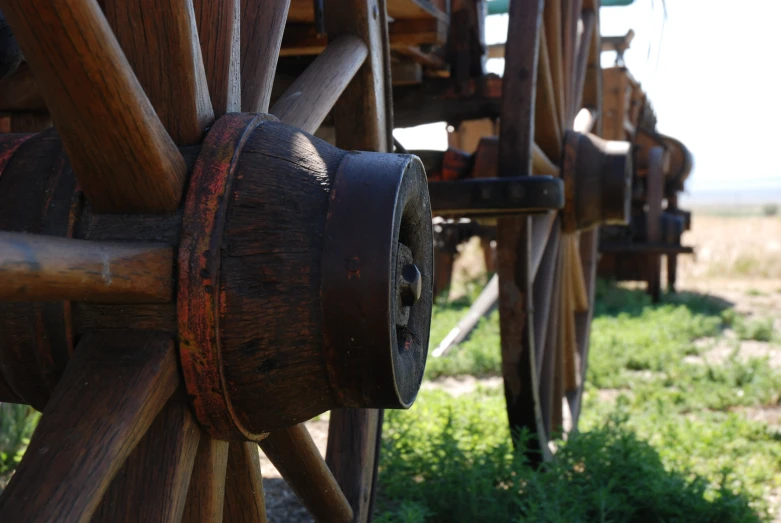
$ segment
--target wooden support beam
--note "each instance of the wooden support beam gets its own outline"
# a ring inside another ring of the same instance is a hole
[[[394,50],[404,50],[414,46],[429,44],[436,45],[443,45],[447,39],[447,24],[437,19],[410,19],[408,20],[397,20],[389,25],[390,48]],[[319,54],[325,49],[328,43],[328,36],[319,34],[313,25],[299,24],[290,24],[286,28],[281,47],[280,56],[294,56]]]
[[[270,112],[284,123],[300,128],[308,133],[314,133],[331,110],[336,102],[365,60],[368,53],[365,43],[355,36],[345,35],[333,41],[317,59],[306,69],[275,103]]]
[[[165,303],[172,299],[173,248],[164,245],[98,242],[7,232],[0,232],[0,302],[43,301],[54,301],[65,300],[122,303]]]
[[[383,41],[388,31],[383,25],[385,18],[384,13],[380,14],[377,2],[372,0],[325,0],[326,25],[329,39],[335,39],[343,35],[351,35],[363,40],[369,51],[368,57],[333,109],[338,146],[343,149],[350,150],[386,151],[390,150],[389,121],[387,103],[390,92],[385,91],[391,87],[385,82],[386,70],[389,65],[389,51]]]

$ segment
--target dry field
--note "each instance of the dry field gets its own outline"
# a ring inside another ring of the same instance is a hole
[[[776,332],[781,330],[781,217],[727,216],[697,215],[695,210],[692,229],[684,235],[684,244],[695,246],[695,255],[681,258],[679,262],[678,288],[712,295],[733,303],[737,312],[759,317],[770,317],[774,319]]]

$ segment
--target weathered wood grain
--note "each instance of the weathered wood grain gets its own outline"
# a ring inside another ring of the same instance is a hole
[[[184,511],[201,432],[185,401],[171,400],[157,417],[151,427],[114,478],[90,523],[167,523],[181,520]]]
[[[331,411],[330,416],[328,444],[326,455],[326,463],[336,479],[338,484],[351,506],[356,522],[368,521],[372,513],[376,489],[383,416],[383,410],[363,409],[339,409]]]
[[[260,442],[260,447],[291,487],[316,521],[349,523],[353,521],[353,511],[303,423],[291,427],[272,432],[269,436]]]
[[[162,212],[177,209],[181,197],[185,174],[185,164],[140,85],[97,3],[91,0],[3,0],[0,5],[11,24],[34,74],[67,150],[81,187],[96,210],[103,212]]]
[[[370,51],[369,56],[334,108],[337,146],[349,150],[390,151],[392,146],[392,108],[387,106],[390,95],[390,81],[386,78],[389,55],[384,1],[375,2],[368,0],[325,0],[326,28],[331,39],[348,33],[362,39]],[[383,411],[372,410],[340,409],[331,413],[326,461],[352,508],[356,521],[366,521],[370,516],[373,503]]]
[[[357,37],[345,35],[330,43],[323,53],[306,69],[275,103],[270,112],[279,118],[281,122],[300,128],[308,133],[314,133],[318,128],[365,60],[368,52],[365,43]]]
[[[149,303],[170,301],[172,297],[173,249],[165,245],[95,242],[11,232],[0,232],[0,301],[13,302],[72,300],[121,303],[126,302]]]
[[[197,23],[200,44],[208,88],[215,117],[219,117],[228,112],[241,112],[241,76],[240,57],[241,53],[240,0],[219,0],[215,1],[193,0],[193,4]]]
[[[22,523],[69,522],[88,523],[116,473],[142,438],[177,386],[179,380],[173,339],[163,335],[133,331],[99,332],[84,336],[52,396],[34,433],[26,454],[0,499],[0,520]]]
[[[67,164],[62,144],[52,129],[24,138],[23,144],[13,140],[18,147],[14,154],[3,157],[6,163],[0,181],[0,229],[6,231],[27,232],[56,237],[68,236],[80,206],[80,200],[74,197],[76,181]],[[65,366],[73,349],[73,340],[70,330],[70,309],[67,303],[0,303],[0,364],[7,383],[23,401],[43,411],[53,388]]]
[[[220,262],[220,340],[226,388],[237,412],[253,413],[244,422],[247,429],[259,433],[303,422],[333,406],[334,399],[323,354],[322,319],[320,296],[323,233],[328,209],[332,178],[346,153],[294,128],[267,121],[257,128],[243,149],[237,168],[224,232]]]
[[[380,7],[376,2],[368,0],[325,0],[326,26],[330,40],[343,35],[351,35],[363,40],[370,52],[363,65],[348,86],[334,108],[334,116],[337,139],[337,146],[343,149],[354,150],[385,151],[389,150],[386,99],[385,69],[387,57],[383,39],[384,30],[380,22],[385,19],[380,14]]]
[[[269,105],[279,52],[288,11],[290,0],[241,0],[241,93],[242,99],[241,108],[242,112],[268,112]]]
[[[128,61],[171,138],[179,145],[191,145],[201,142],[205,130],[214,120],[214,113],[211,104],[192,1],[162,2],[155,0],[104,0],[104,12]]]
[[[254,442],[243,442],[241,443],[231,443],[229,449],[227,470],[223,520],[227,523],[266,523],[266,514],[258,445]]]
[[[223,516],[229,447],[229,443],[211,438],[207,434],[203,434],[200,440],[188,492],[182,523],[221,523]],[[243,443],[233,443],[239,446]],[[230,519],[225,523],[231,523]]]

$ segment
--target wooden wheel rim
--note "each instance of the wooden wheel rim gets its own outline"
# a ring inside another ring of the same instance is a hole
[[[593,306],[595,270],[596,229],[576,233],[571,215],[558,220],[555,215],[499,220],[497,237],[500,284],[500,312],[503,370],[509,422],[514,439],[524,428],[532,437],[528,450],[531,461],[551,459],[553,435],[576,429],[587,359],[589,327]],[[592,46],[598,46],[598,33],[594,3],[587,0],[541,0],[511,3],[500,127],[499,175],[531,174],[532,148],[549,162],[563,167],[565,155],[571,153],[565,145],[566,130],[571,129],[582,99],[589,106],[599,106],[599,67],[589,49],[577,49],[577,24],[582,18],[585,29],[581,37]],[[571,186],[565,192],[568,202],[573,198]],[[535,71],[533,75],[518,75],[523,69]],[[562,413],[563,404],[570,411],[567,416]]]

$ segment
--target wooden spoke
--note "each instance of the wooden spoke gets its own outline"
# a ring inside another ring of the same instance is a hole
[[[104,12],[128,60],[168,133],[178,145],[190,145],[200,143],[205,130],[214,120],[202,58],[192,1],[160,2],[156,0],[105,0]]]
[[[549,238],[556,222],[556,212],[549,212],[542,215],[536,215],[531,217],[532,227],[532,240],[531,263],[531,267],[530,271],[532,279],[536,278],[545,250],[549,242]]]
[[[536,356],[537,374],[541,375],[544,359],[544,352],[548,330],[548,324],[551,313],[555,308],[554,280],[556,275],[557,263],[560,247],[560,227],[557,221],[553,227],[552,232],[546,244],[539,271],[534,279],[533,290],[534,316],[534,335]]]
[[[228,442],[214,439],[203,433],[200,440],[187,496],[187,501],[182,523],[219,523],[223,521],[223,506],[225,497],[226,477],[229,448]]]
[[[579,242],[577,234],[568,235],[569,243],[568,247],[569,251],[569,255],[572,261],[571,266],[571,273],[574,304],[574,312],[579,313],[587,311],[589,307],[588,293],[586,288],[579,248],[578,245]]]
[[[247,442],[237,443],[230,443],[227,469],[223,521],[227,523],[266,523],[266,515],[258,446],[255,442]]]
[[[559,122],[560,128],[564,130],[566,126],[565,119],[565,80],[563,64],[562,35],[562,6],[560,0],[546,1],[543,16],[547,48]]]
[[[169,302],[172,296],[173,249],[164,245],[98,242],[19,233],[0,232],[0,302],[45,301],[66,300],[121,303],[144,302]]]
[[[567,125],[567,129],[570,129],[574,116],[573,112],[575,87],[575,63],[578,29],[578,22],[580,18],[582,4],[582,0],[563,0],[562,5],[562,9],[564,18],[563,23],[563,55],[565,86],[566,91],[565,110],[565,122]]]
[[[317,521],[340,522],[353,522],[353,512],[348,502],[304,425],[300,424],[289,428],[276,431],[260,442],[261,448],[309,511]]]
[[[84,335],[81,340],[50,400],[36,429],[24,458],[0,499],[0,521],[70,522],[79,523],[89,521],[118,470],[146,432],[177,386],[179,380],[173,340],[161,334],[131,331],[113,331]]]
[[[563,346],[564,350],[563,365],[565,391],[575,390],[580,384],[580,377],[578,372],[579,364],[579,357],[577,349],[575,326],[575,301],[572,274],[574,261],[572,258],[570,250],[566,248],[567,244],[573,242],[569,237],[572,233],[564,235],[562,241],[564,246],[563,253],[564,260],[563,264],[561,309],[559,321],[560,325],[560,336],[563,336]]]
[[[384,81],[386,66],[389,67],[389,50],[383,43],[385,13],[376,16],[377,4],[369,0],[324,0],[325,18],[329,41],[333,41],[344,35],[356,36],[365,43],[369,52],[366,60],[334,107],[334,117],[336,132],[336,146],[348,150],[387,151],[392,150],[392,138],[390,134],[387,101],[391,95],[389,86]]]
[[[576,335],[581,364],[580,370],[581,382],[580,389],[567,393],[568,402],[572,416],[573,427],[577,427],[578,420],[581,408],[582,394],[582,384],[585,380],[586,366],[588,359],[588,353],[591,321],[593,316],[593,308],[589,307],[588,311],[576,314]],[[599,238],[598,227],[580,233],[579,254],[582,264],[589,304],[593,304],[596,284],[596,273],[598,258],[598,243]]]
[[[115,477],[90,523],[164,523],[180,521],[183,513],[201,435],[201,431],[185,402],[172,400],[168,403]]]
[[[339,38],[330,44],[325,50],[296,80],[276,102],[270,112],[285,123],[299,128],[313,134],[318,128],[365,60],[368,53],[365,43],[357,37],[347,35]]]
[[[570,112],[574,116],[580,110],[583,97],[583,92],[588,70],[593,33],[595,29],[596,18],[595,13],[591,10],[583,10],[582,15],[583,28],[578,46],[578,52],[574,72],[575,78],[573,102]]]
[[[241,0],[241,59],[241,108],[242,112],[263,113],[268,112],[270,97],[284,29],[291,0]]]
[[[594,122],[589,126],[587,131],[581,132],[593,132],[601,136],[601,126],[599,120],[602,109],[602,88],[601,83],[602,79],[601,62],[601,40],[599,28],[598,11],[594,11],[595,19],[595,27],[592,31],[592,37],[584,85],[582,92],[582,106],[587,107],[592,113]]]
[[[1,0],[0,7],[8,19],[29,63],[59,131],[80,184],[95,212],[167,212],[177,209],[181,197],[186,169],[184,160],[164,128],[134,75],[111,29],[97,3],[92,0]]]
[[[193,2],[206,78],[212,106],[216,118],[228,112],[241,112],[240,32],[240,0],[223,0],[219,1],[193,0]]]
[[[562,426],[561,399],[564,393],[563,382],[559,368],[562,360],[561,352],[560,319],[562,288],[563,258],[560,240],[553,263],[553,282],[551,292],[552,299],[544,339],[544,347],[542,351],[543,360],[540,370],[540,405],[543,425],[546,434],[550,436]]]
[[[557,165],[553,163],[537,144],[533,142],[532,159],[532,173],[540,175],[552,175],[557,177],[560,175],[560,171]]]
[[[555,350],[555,358],[551,353],[553,375],[547,375],[552,382],[549,402],[550,406],[550,428],[548,433],[553,436],[562,431],[564,427],[564,419],[561,405],[566,389],[566,335],[563,326],[566,316],[565,296],[566,292],[566,257],[563,248],[560,248],[558,263],[556,267],[557,283],[557,292],[555,332],[548,332],[548,339],[556,345],[549,345],[553,354]],[[563,246],[566,238],[562,237],[558,245]]]
[[[538,73],[537,78],[534,135],[535,141],[547,155],[557,161],[561,159],[563,135],[556,103],[556,95],[552,78],[550,61],[544,27],[541,27]]]
[[[368,521],[371,514],[373,505],[383,416],[383,410],[357,409],[340,409],[331,411],[330,417],[326,463],[336,479],[339,486],[349,502],[355,516],[355,521]]]

